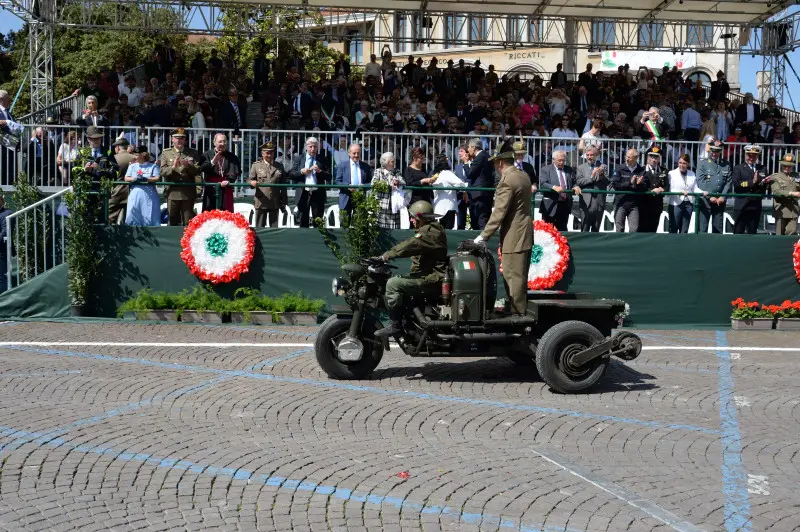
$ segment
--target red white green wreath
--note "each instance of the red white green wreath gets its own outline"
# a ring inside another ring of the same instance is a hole
[[[800,240],[797,241],[794,246],[793,257],[793,261],[794,269],[796,276],[798,282],[800,282]]]
[[[551,288],[562,279],[568,266],[570,250],[567,240],[552,224],[537,219],[533,222],[534,236],[534,242],[531,253],[531,261],[528,276],[528,290],[542,290]],[[498,248],[498,255],[500,259],[500,270],[502,273],[502,253]]]
[[[248,223],[241,214],[211,209],[196,216],[185,229],[181,242],[182,249],[181,256],[193,275],[215,284],[232,282],[238,280],[242,274],[248,272],[255,245],[255,236]]]

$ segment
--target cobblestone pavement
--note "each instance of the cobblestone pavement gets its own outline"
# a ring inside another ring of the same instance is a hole
[[[779,332],[641,331],[646,351],[633,363],[614,362],[601,387],[588,395],[555,395],[526,369],[503,359],[411,359],[392,349],[369,381],[330,381],[317,367],[310,346],[317,329],[106,323],[0,323],[0,530],[330,530],[569,530],[791,530],[800,528],[800,334]]]

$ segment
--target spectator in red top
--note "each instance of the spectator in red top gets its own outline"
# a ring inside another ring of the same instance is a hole
[[[100,72],[100,76],[97,82],[97,86],[104,92],[108,99],[118,99],[118,89],[114,79],[110,75],[108,69],[105,67],[101,67],[99,71]]]

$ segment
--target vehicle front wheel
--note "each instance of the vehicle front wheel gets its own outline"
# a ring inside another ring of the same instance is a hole
[[[341,360],[338,355],[338,348],[341,341],[346,337],[352,321],[352,318],[342,318],[332,315],[322,324],[314,344],[316,358],[321,368],[332,379],[360,379],[369,376],[381,361],[383,354],[383,346],[380,341],[376,341],[374,334],[378,324],[373,320],[368,318],[364,320],[358,339],[363,344],[363,352],[360,360],[351,362]]]
[[[577,366],[571,363],[570,358],[574,355],[604,340],[603,334],[590,324],[580,321],[567,321],[556,324],[545,333],[538,345],[536,353],[536,364],[541,377],[553,390],[563,393],[576,393],[586,390],[595,384],[603,376],[609,363],[609,356],[598,357],[583,365]]]

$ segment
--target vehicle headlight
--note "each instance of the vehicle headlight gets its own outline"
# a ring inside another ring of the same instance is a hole
[[[342,278],[335,278],[332,282],[332,292],[334,296],[344,296],[346,292],[350,285],[348,281]]]

